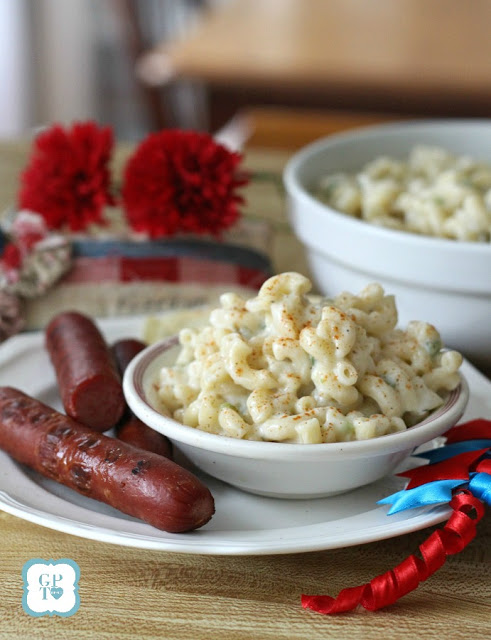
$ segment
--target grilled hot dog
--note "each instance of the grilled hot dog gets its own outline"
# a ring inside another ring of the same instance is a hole
[[[163,435],[146,425],[132,413],[128,406],[126,408],[125,413],[115,428],[116,436],[121,440],[139,448],[172,458],[172,446],[169,440]],[[141,351],[146,347],[146,344],[136,339],[130,338],[118,340],[112,345],[111,350],[115,360],[121,376],[122,377],[130,361]]]
[[[92,320],[86,316],[77,312],[63,312],[54,317],[46,329],[46,346],[55,370],[61,397],[66,413],[76,420],[99,431],[104,431],[114,426],[122,416],[125,408],[125,403],[120,376],[105,340]]]
[[[85,495],[108,504],[127,514],[141,519],[153,526],[169,532],[182,532],[198,528],[206,523],[214,514],[214,500],[209,490],[190,472],[165,457],[141,450],[97,432],[16,389],[8,387],[0,387],[0,447],[19,462],[27,465],[40,473]]]

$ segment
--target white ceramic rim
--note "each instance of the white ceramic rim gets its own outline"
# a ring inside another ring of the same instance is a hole
[[[404,450],[410,450],[440,435],[457,423],[463,414],[469,399],[469,389],[466,379],[461,375],[461,384],[450,393],[444,405],[419,424],[404,431],[367,440],[333,443],[311,444],[291,444],[242,440],[209,433],[184,425],[159,413],[147,400],[143,384],[144,375],[149,366],[166,351],[177,345],[177,337],[173,336],[148,347],[135,357],[129,365],[124,375],[123,384],[124,395],[130,408],[140,419],[151,427],[177,442],[219,453],[245,458],[304,461],[335,458],[358,458],[365,455],[376,456]]]
[[[349,227],[359,230],[361,227],[367,236],[375,236],[392,242],[396,238],[407,245],[430,250],[456,250],[477,254],[489,255],[491,251],[491,243],[486,243],[466,241],[459,241],[443,238],[421,235],[409,232],[371,224],[363,220],[349,216],[323,203],[310,193],[300,180],[298,174],[300,167],[314,155],[330,148],[362,140],[376,139],[381,133],[392,133],[396,135],[402,132],[420,129],[430,131],[461,128],[472,128],[479,129],[483,127],[489,128],[491,134],[491,119],[440,119],[438,120],[415,120],[395,122],[356,128],[349,131],[326,136],[307,145],[291,156],[283,171],[283,179],[286,190],[300,200],[321,207],[323,211],[340,219]],[[459,253],[459,259],[464,259]]]

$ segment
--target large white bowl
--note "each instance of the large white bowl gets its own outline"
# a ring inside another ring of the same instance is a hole
[[[421,423],[402,432],[363,441],[319,444],[296,444],[263,442],[242,440],[209,433],[186,426],[160,413],[156,385],[159,370],[162,366],[172,364],[178,351],[177,340],[173,338],[155,344],[142,351],[129,365],[124,375],[123,388],[127,403],[135,414],[147,425],[168,437],[196,467],[225,482],[252,493],[281,498],[313,498],[339,494],[375,481],[390,473],[418,446],[428,442],[442,434],[460,419],[468,401],[469,393],[466,381],[462,378],[460,386],[450,394],[444,405]]]
[[[319,179],[329,173],[341,171],[356,172],[371,160],[384,154],[403,159],[415,144],[425,144],[441,146],[457,154],[468,154],[491,164],[491,120],[472,120],[416,121],[364,128],[322,139],[302,149],[291,158],[284,171],[290,220],[296,234],[305,247],[315,286],[323,294],[334,295],[344,290],[357,294],[367,283],[376,281],[382,284],[387,292],[396,295],[400,326],[406,326],[410,320],[422,320],[434,324],[441,334],[445,344],[461,351],[477,364],[489,368],[491,363],[491,243],[463,242],[423,236],[377,226],[336,211],[309,193]]]

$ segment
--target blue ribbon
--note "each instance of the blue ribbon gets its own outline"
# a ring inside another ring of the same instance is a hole
[[[431,464],[443,461],[457,455],[465,452],[487,448],[491,448],[491,439],[475,439],[451,444],[435,449],[413,455],[416,457],[427,459]]]
[[[433,481],[409,490],[402,490],[378,501],[378,504],[393,504],[388,513],[390,515],[404,510],[442,503],[450,502],[453,491],[457,488],[467,488],[480,500],[491,506],[491,475],[483,472],[470,474],[470,480],[456,479]]]
[[[472,475],[469,484],[469,490],[478,498],[482,501],[491,506],[491,475],[487,473],[483,472],[479,472]]]
[[[449,502],[452,497],[452,492],[459,486],[467,484],[468,480],[456,479],[451,479],[447,480],[441,480],[427,483],[409,490],[404,489],[378,501],[378,504],[393,504],[387,515],[391,515],[403,510],[421,507],[433,504],[437,504]]]
[[[391,515],[404,510],[450,502],[454,491],[459,488],[467,489],[478,499],[491,506],[491,474],[484,472],[471,472],[467,479],[449,479],[432,481],[408,490],[404,489],[384,498],[379,500],[377,504],[388,504],[392,505],[387,515]],[[424,452],[415,455],[428,461],[430,465],[442,462],[460,454],[483,449],[487,449],[482,458],[491,458],[491,439],[473,439],[449,444],[439,448]]]

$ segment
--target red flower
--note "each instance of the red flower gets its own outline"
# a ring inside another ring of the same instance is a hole
[[[113,145],[113,136],[110,128],[100,128],[93,122],[75,123],[68,131],[57,125],[42,133],[34,140],[33,151],[29,163],[21,175],[21,186],[18,199],[19,207],[39,213],[45,220],[48,227],[57,229],[65,227],[73,231],[85,230],[90,223],[103,223],[103,209],[106,204],[113,204],[113,199],[110,193],[110,175],[108,165]]]
[[[138,147],[125,167],[122,196],[128,222],[135,231],[148,233],[153,238],[184,232],[218,234],[222,230],[231,226],[239,217],[238,205],[244,200],[236,194],[236,189],[248,181],[236,171],[242,157],[216,143],[209,134],[175,130],[164,130],[148,136]]]

